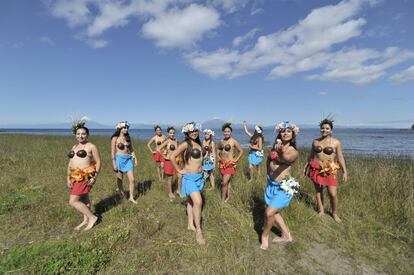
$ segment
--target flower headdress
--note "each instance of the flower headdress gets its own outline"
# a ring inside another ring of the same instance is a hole
[[[116,125],[117,130],[118,129],[125,128],[129,128],[130,126],[130,124],[126,121],[122,121],[120,122]]]
[[[260,134],[263,132],[260,126],[259,125],[255,125],[255,131]]]
[[[196,130],[201,131],[201,124],[199,123],[193,122],[189,122],[191,123],[187,123],[182,129],[182,133],[187,133],[191,132],[196,131]]]
[[[294,124],[292,124],[288,121],[284,121],[286,122],[282,122],[276,125],[275,130],[276,132],[280,132],[284,130],[285,129],[289,128],[296,134],[300,133],[299,132],[299,127]]]
[[[215,136],[215,132],[213,130],[209,129],[206,129],[202,132],[205,134],[210,134],[211,136]]]
[[[81,118],[80,119],[71,117],[71,129],[73,134],[76,134],[76,131],[80,128],[85,127],[86,122],[90,120],[87,116],[84,116]]]

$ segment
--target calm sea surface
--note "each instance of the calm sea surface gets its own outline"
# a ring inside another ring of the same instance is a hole
[[[334,130],[334,136],[341,140],[345,154],[362,154],[390,156],[408,156],[414,159],[414,131],[404,131],[397,129],[363,129],[339,128]],[[71,135],[70,129],[1,129],[1,133],[17,133],[39,135]],[[312,140],[319,137],[319,129],[302,129],[297,138],[297,144],[301,147],[310,147]],[[134,138],[143,140],[147,140],[155,134],[152,129],[130,129],[130,135]],[[241,129],[234,129],[233,133],[233,137],[239,141],[245,147],[248,142],[248,138]],[[90,129],[91,135],[108,136],[109,138],[114,131],[110,129]],[[264,130],[265,142],[268,145],[273,142],[275,135],[272,130]],[[219,140],[222,135],[221,130],[215,129],[216,135],[214,140]],[[178,137],[180,141],[184,138],[180,133]]]

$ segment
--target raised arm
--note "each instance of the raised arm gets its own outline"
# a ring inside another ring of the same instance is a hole
[[[250,137],[252,137],[254,135],[250,133],[247,128],[247,122],[245,121],[243,121],[243,124],[244,130],[247,136],[248,135]]]
[[[279,146],[279,144],[274,147],[275,148],[277,152],[279,157],[278,161],[281,163],[287,164],[289,165],[296,161],[299,155],[297,150],[290,146],[286,148],[280,144]]]
[[[348,174],[345,162],[343,155],[342,146],[342,145],[338,140],[337,151],[337,155],[339,164],[343,171],[343,181],[346,182],[348,178]]]

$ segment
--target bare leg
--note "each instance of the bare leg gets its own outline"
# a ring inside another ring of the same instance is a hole
[[[78,211],[88,218],[88,222],[87,227],[83,230],[88,230],[92,228],[98,219],[99,218],[95,216],[86,205],[85,203],[81,201],[81,197],[76,195],[70,195],[70,197],[69,204],[73,207]],[[87,194],[83,196],[88,196]]]
[[[181,191],[182,176],[181,174],[177,174],[177,188],[176,192],[179,196]]]
[[[83,219],[82,223],[81,223],[74,228],[74,230],[79,230],[84,226],[88,224],[88,217],[85,215],[83,215]],[[80,199],[81,203],[82,201],[90,210],[90,206],[89,197],[87,196],[81,196]]]
[[[251,181],[253,177],[253,165],[251,164],[249,164],[249,168],[248,173],[249,181]]]
[[[128,171],[127,174],[129,182],[129,189],[130,193],[129,200],[130,201],[135,204],[137,204],[137,201],[133,198],[135,198],[135,191],[136,187],[135,182],[133,171]]]
[[[171,199],[175,198],[175,197],[172,190],[172,186],[173,176],[171,175],[165,175],[167,183],[167,190],[169,198]]]
[[[211,185],[211,189],[214,189],[215,187],[215,183],[214,170],[210,170],[212,171],[209,171],[209,177]]]
[[[323,186],[322,186],[318,184],[314,184],[315,189],[316,193],[317,211],[318,212],[320,216],[324,214],[323,195]]]
[[[227,202],[228,200],[229,187],[229,183],[231,176],[231,175],[224,174],[222,180],[223,180],[222,185],[222,202]]]
[[[161,173],[163,173],[161,170],[161,163],[159,162],[155,162],[157,173],[157,175],[160,182],[162,179]]]
[[[187,229],[192,231],[196,232],[196,227],[194,225],[193,208],[193,207],[191,199],[188,199],[187,204],[187,209],[188,225]]]
[[[337,190],[337,186],[327,186],[330,198],[332,212],[332,216],[334,220],[338,223],[341,223],[341,220],[337,214],[338,201]]]
[[[271,229],[272,228],[275,217],[277,210],[278,209],[272,208],[268,206],[265,211],[265,223],[261,238],[261,244],[260,248],[264,250],[266,250],[268,249],[269,241],[268,240]]]
[[[164,162],[160,162],[160,171],[161,179],[163,182],[164,178]]]
[[[202,245],[206,244],[202,233],[201,226],[201,217],[202,203],[203,203],[201,195],[199,192],[194,192],[190,194],[191,199],[193,203],[193,218],[196,229],[196,239],[198,244]]]
[[[275,215],[275,221],[276,223],[279,227],[281,231],[281,237],[279,238],[275,238],[271,241],[277,243],[282,243],[291,242],[292,240],[292,238],[288,228],[284,221],[279,211]]]
[[[117,184],[117,191],[124,197],[122,198],[126,198],[126,194],[124,189],[123,186],[123,173],[119,172],[117,172],[116,177],[117,175],[117,180],[116,178]]]

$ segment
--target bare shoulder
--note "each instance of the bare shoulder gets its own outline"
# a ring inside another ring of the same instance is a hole
[[[88,148],[92,150],[97,150],[96,144],[95,146],[93,143],[87,142],[89,143],[85,146]]]
[[[332,138],[332,144],[336,147],[341,145],[341,144],[340,140],[336,138]]]

